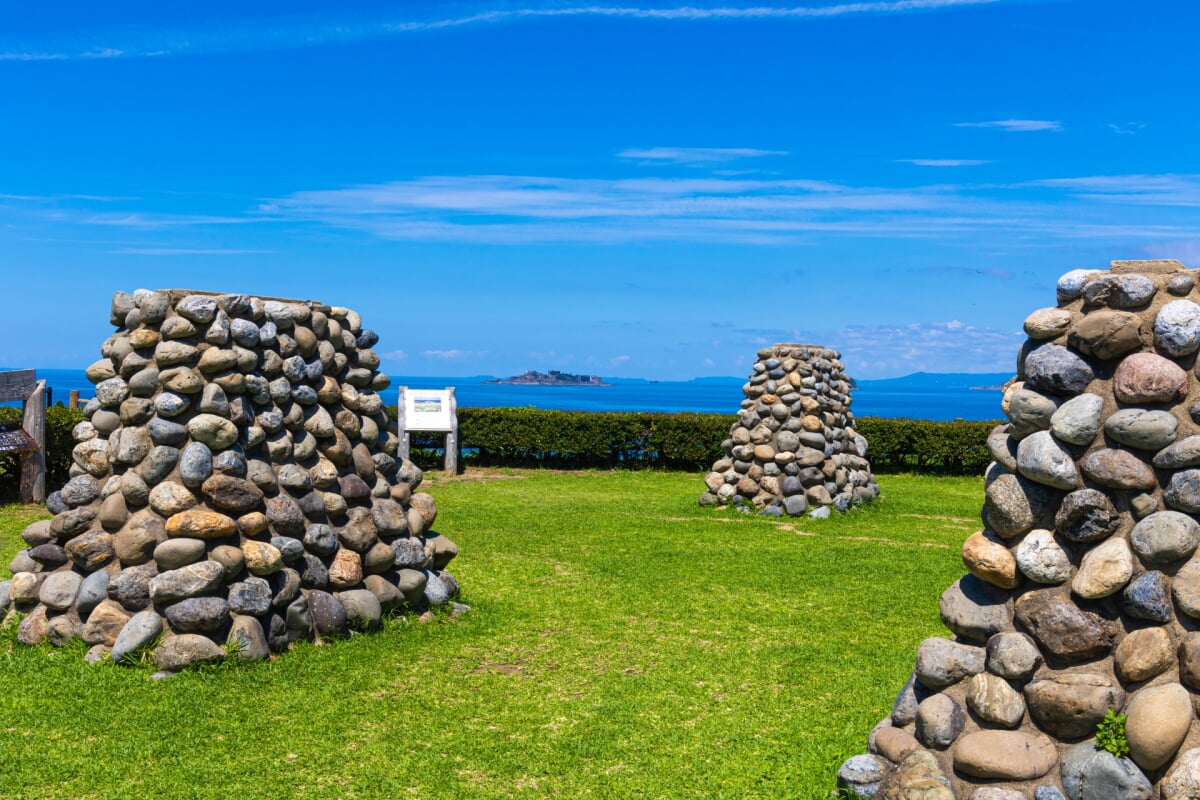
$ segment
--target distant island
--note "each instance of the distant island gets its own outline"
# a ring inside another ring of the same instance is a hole
[[[557,370],[551,370],[547,373],[532,371],[527,371],[519,375],[507,378],[482,381],[486,384],[536,385],[541,386],[612,386],[597,375],[582,375],[562,372]]]

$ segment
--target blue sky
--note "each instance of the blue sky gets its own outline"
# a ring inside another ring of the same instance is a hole
[[[81,3],[48,1],[8,7],[0,34],[0,250],[7,299],[0,320],[0,365],[81,368],[99,356],[112,291],[178,287],[315,299],[355,308],[378,333],[386,371],[406,375],[508,374],[539,368],[660,379],[746,374],[758,347],[776,341],[809,341],[840,349],[849,373],[864,380],[924,371],[994,372],[1012,369],[1027,313],[1053,303],[1055,278],[1071,268],[1104,268],[1111,259],[1173,257],[1200,268],[1200,71],[1192,43],[1200,13],[1191,4],[1053,0],[915,0],[788,4],[638,3]]]

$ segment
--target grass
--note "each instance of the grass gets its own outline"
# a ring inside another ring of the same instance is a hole
[[[908,676],[920,640],[943,631],[937,617],[937,597],[962,572],[959,545],[977,526],[980,479],[880,476],[884,499],[869,508],[824,521],[761,518],[697,507],[701,478],[681,473],[493,471],[429,482],[440,506],[436,528],[460,544],[462,556],[451,566],[473,610],[458,619],[392,620],[378,633],[322,647],[306,645],[272,663],[203,670],[155,683],[144,669],[85,666],[80,646],[57,652],[0,641],[0,782],[6,797],[324,798],[693,798],[827,798],[841,760],[865,750],[866,736]],[[0,564],[21,546],[17,533],[35,514],[9,506],[0,511]]]

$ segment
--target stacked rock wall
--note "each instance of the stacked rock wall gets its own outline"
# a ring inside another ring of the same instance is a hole
[[[167,672],[237,651],[245,658],[262,658],[299,640],[333,636],[376,625],[384,612],[446,602],[458,585],[444,569],[458,548],[431,529],[437,508],[432,496],[417,491],[422,471],[397,457],[398,438],[389,429],[381,394],[390,380],[378,371],[377,336],[349,309],[308,302],[171,290],[114,294],[110,321],[119,328],[101,347],[103,357],[86,370],[97,390],[76,430],[70,481],[46,500],[54,519],[31,524],[22,534],[27,545],[10,563],[14,578],[0,583],[0,609],[22,614],[17,634],[21,642],[63,644],[77,637],[92,645],[88,660],[121,660],[152,647],[154,663]]]
[[[982,530],[968,538],[961,553],[968,573],[941,596],[941,616],[954,638],[931,637],[919,646],[914,673],[869,741],[870,753],[847,760],[839,774],[839,783],[875,797],[986,800],[1126,798],[1200,798],[1200,728],[1195,711],[1200,701],[1200,489],[1200,309],[1195,272],[1174,261],[1114,262],[1110,271],[1066,273],[1058,282],[1058,307],[1034,311],[1024,323],[1029,339],[1020,352],[1017,379],[1006,391],[1002,408],[1009,421],[991,434]],[[1096,747],[1097,728],[1109,710],[1126,714],[1127,757]]]
[[[762,513],[828,517],[830,507],[842,511],[878,496],[878,489],[866,458],[867,442],[854,430],[849,382],[837,351],[813,345],[777,344],[759,351],[752,373],[743,388],[746,397],[728,438],[720,446],[727,455],[716,462],[705,479],[707,489],[700,498],[701,505],[735,504],[762,509]]]

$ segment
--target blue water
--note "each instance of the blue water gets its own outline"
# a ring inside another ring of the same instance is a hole
[[[481,378],[463,378],[392,376],[392,386],[384,393],[387,404],[396,404],[396,388],[400,385],[425,389],[455,386],[458,405],[462,407],[531,407],[564,410],[736,413],[743,398],[741,381],[619,382],[611,386],[587,387],[484,384]],[[1001,417],[999,391],[962,388],[916,388],[882,387],[869,385],[860,386],[853,394],[852,409],[856,416],[901,417],[935,420],[993,420]],[[47,380],[55,402],[67,403],[69,391],[76,388],[84,400],[94,397],[94,387],[87,379],[83,370],[38,369],[38,377]]]

